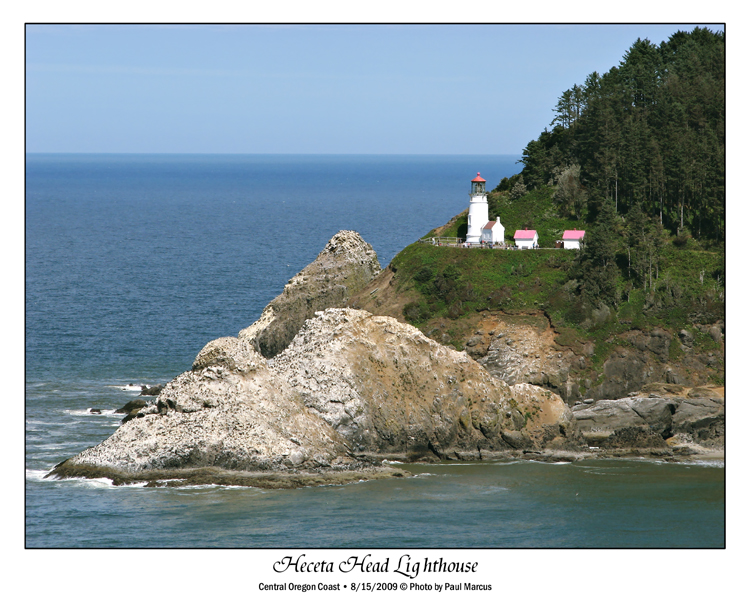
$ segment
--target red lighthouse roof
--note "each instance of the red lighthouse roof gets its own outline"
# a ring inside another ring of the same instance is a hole
[[[472,184],[474,182],[486,182],[486,180],[482,178],[481,177],[479,171],[477,174],[477,177],[472,180]]]

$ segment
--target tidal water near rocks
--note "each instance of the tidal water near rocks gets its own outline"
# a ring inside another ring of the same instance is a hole
[[[372,244],[384,267],[400,249],[467,207],[469,181],[480,170],[491,186],[520,169],[513,156],[354,156],[28,155],[27,160],[26,235],[26,545],[30,547],[720,547],[724,545],[724,463],[673,464],[649,461],[586,461],[570,464],[545,464],[532,462],[406,465],[418,477],[326,487],[276,491],[212,486],[172,489],[113,485],[107,480],[43,480],[53,465],[110,436],[122,418],[113,411],[137,396],[130,384],[162,384],[189,368],[198,351],[211,339],[235,334],[252,323],[292,276],[312,261],[335,232],[353,228]]]

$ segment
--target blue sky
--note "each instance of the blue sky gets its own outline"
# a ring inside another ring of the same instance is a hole
[[[658,44],[677,30],[692,30],[693,24],[673,25],[450,25],[418,26],[350,25],[266,26],[30,25],[26,27],[26,150],[32,152],[343,153],[517,154],[553,120],[552,109],[561,93],[594,71],[604,72],[618,64],[629,47],[639,36]]]

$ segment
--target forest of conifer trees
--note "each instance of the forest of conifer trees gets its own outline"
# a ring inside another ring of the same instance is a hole
[[[530,190],[551,184],[558,186],[554,197],[563,213],[595,223],[605,201],[612,201],[616,214],[625,215],[634,210],[673,235],[691,236],[703,244],[722,244],[725,233],[725,32],[714,32],[705,28],[697,28],[691,32],[678,32],[658,46],[640,38],[630,47],[620,64],[604,74],[591,73],[582,85],[575,85],[560,96],[550,127],[523,149],[523,172],[500,185],[511,191],[521,185]]]

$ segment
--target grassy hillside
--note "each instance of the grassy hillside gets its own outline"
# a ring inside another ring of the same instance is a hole
[[[581,225],[556,216],[550,190],[540,190],[513,201],[501,196],[495,199],[496,206],[506,206],[500,212],[507,231],[527,225],[538,229],[544,249],[517,251],[440,247],[425,243],[413,243],[392,260],[394,293],[410,300],[403,305],[402,318],[428,332],[439,322],[452,322],[450,343],[458,349],[464,348],[466,334],[472,327],[477,314],[486,311],[508,316],[543,314],[556,331],[556,345],[581,353],[585,345],[593,348],[586,377],[601,379],[601,367],[610,356],[628,347],[627,332],[635,330],[646,332],[661,329],[671,332],[673,340],[669,352],[669,360],[679,362],[684,354],[677,334],[683,330],[689,333],[698,352],[723,355],[722,345],[707,333],[708,326],[724,319],[724,253],[703,250],[693,241],[672,237],[666,239],[654,267],[653,280],[650,287],[635,286],[629,274],[627,249],[622,247],[617,253],[619,302],[614,306],[593,306],[586,302],[574,277],[579,251],[549,249],[564,229]],[[467,215],[461,214],[439,233],[446,236],[459,235]],[[706,369],[705,380],[723,383],[723,358],[714,369]]]
[[[579,252],[566,250],[531,250],[517,251],[455,248],[416,243],[407,247],[393,259],[392,265],[398,274],[397,281],[399,290],[415,290],[421,299],[408,305],[406,318],[415,324],[434,317],[458,318],[465,314],[484,309],[525,310],[536,308],[544,309],[562,325],[588,328],[592,310],[576,292],[578,282],[569,278]],[[622,271],[618,283],[622,301],[612,311],[623,323],[640,328],[652,326],[683,327],[692,324],[710,324],[724,317],[723,254],[715,252],[682,248],[670,242],[662,251],[653,290],[636,289],[627,278],[627,255],[620,253],[617,259]]]
[[[459,318],[464,315],[484,309],[511,311],[543,308],[548,304],[550,296],[566,283],[568,270],[576,253],[559,250],[515,251],[453,248],[416,243],[409,246],[396,256],[391,264],[397,274],[398,286],[404,290],[413,289],[419,293],[420,300],[406,305],[404,315],[410,322],[418,324],[436,317]]]

